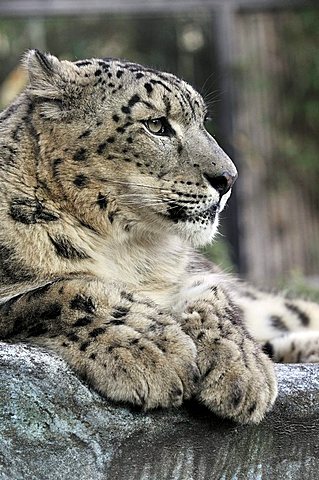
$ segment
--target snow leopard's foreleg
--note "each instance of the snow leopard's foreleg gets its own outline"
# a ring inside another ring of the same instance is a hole
[[[245,423],[260,421],[264,415],[271,407],[276,397],[277,388],[273,364],[249,334],[243,323],[240,310],[234,303],[226,289],[220,283],[218,274],[191,275],[185,284],[182,294],[182,301],[175,307],[183,312],[181,325],[183,329],[193,340],[197,348],[197,363],[201,375],[196,394],[197,398],[217,414]]]

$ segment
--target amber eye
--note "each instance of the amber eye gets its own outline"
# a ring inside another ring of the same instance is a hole
[[[162,118],[150,119],[146,120],[142,122],[149,131],[150,132],[155,135],[162,136],[171,136],[175,134],[174,130],[171,126],[169,122],[166,117],[160,117]]]
[[[164,123],[162,119],[160,118],[156,118],[158,119],[150,119],[145,122],[145,124],[147,128],[151,133],[156,134],[163,134],[165,131]]]

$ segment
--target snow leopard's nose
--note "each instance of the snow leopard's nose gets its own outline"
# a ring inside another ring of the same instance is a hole
[[[205,173],[203,175],[210,185],[222,196],[226,194],[232,187],[236,180],[238,176],[238,174],[235,169],[235,172],[230,172],[226,171],[219,175],[217,175]]]

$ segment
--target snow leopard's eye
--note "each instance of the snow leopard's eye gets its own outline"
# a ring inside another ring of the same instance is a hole
[[[164,126],[162,120],[159,118],[155,119],[152,119],[147,121],[146,124],[147,127],[151,133],[158,134],[163,134],[164,132]]]
[[[162,118],[149,119],[144,121],[143,123],[150,133],[161,136],[167,136],[172,135],[173,131],[168,121],[165,117],[160,117]]]

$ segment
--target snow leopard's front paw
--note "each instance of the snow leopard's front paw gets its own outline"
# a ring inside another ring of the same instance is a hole
[[[268,410],[273,406],[277,393],[277,384],[273,364],[254,342],[248,338],[243,338],[240,344],[230,339],[222,338],[215,345],[212,352],[212,363],[202,378],[197,395],[198,399],[215,413],[241,423],[257,423],[261,421]]]
[[[69,331],[64,335],[45,340],[45,344],[51,346],[69,362],[77,372],[87,380],[96,390],[109,399],[118,402],[130,403],[147,410],[159,407],[176,407],[181,405],[184,400],[194,395],[195,385],[199,377],[198,368],[196,364],[196,349],[193,342],[169,316],[160,315],[150,306],[147,311],[153,314],[138,317],[137,310],[141,305],[132,304],[129,313],[124,309],[112,312],[120,319],[95,318],[87,327],[88,317],[81,318],[74,324],[78,327]]]

